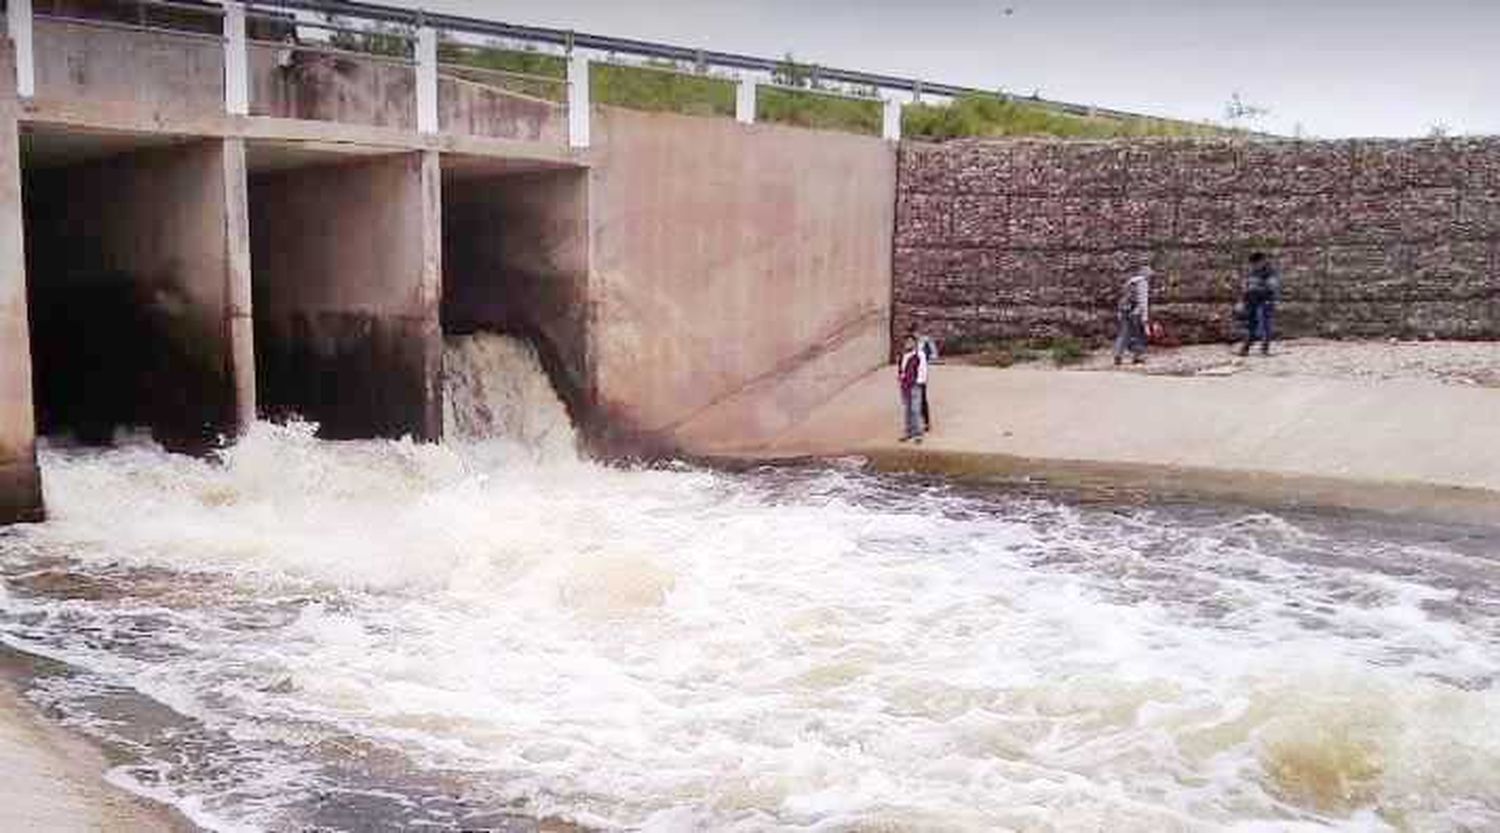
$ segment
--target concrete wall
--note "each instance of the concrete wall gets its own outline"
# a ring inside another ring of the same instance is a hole
[[[415,71],[414,67],[303,50],[253,45],[249,51],[250,77],[250,112],[255,115],[328,121],[411,130],[416,129]]]
[[[32,341],[39,418],[45,431],[72,431],[88,439],[107,440],[113,425],[148,424],[159,441],[171,448],[194,451],[232,431],[253,407],[253,389],[241,371],[251,348],[246,322],[249,280],[243,206],[244,149],[238,140],[203,140],[118,155],[98,162],[27,172],[25,200]]]
[[[497,331],[527,336],[536,345],[559,391],[578,420],[590,417],[593,398],[588,329],[589,317],[588,200],[586,171],[574,169],[493,176],[448,178],[443,184],[443,278],[442,319],[444,332]]]
[[[510,93],[466,79],[442,75],[439,79],[439,117],[441,129],[449,133],[561,144],[567,143],[567,106]]]
[[[984,339],[1055,335],[1099,336],[1112,330],[1114,292],[1125,272],[1151,261],[1162,275],[1154,285],[1153,314],[1186,340],[1218,340],[1230,335],[1230,306],[1240,290],[1245,255],[1260,247],[1273,253],[1284,270],[1285,290],[1277,324],[1286,335],[1500,338],[1500,138],[1438,141],[1233,142],[1224,140],[1087,142],[958,142],[941,145],[906,144],[902,150],[895,264],[896,324],[918,319],[940,336]]]
[[[8,42],[0,38],[0,524],[41,518],[42,500],[35,455],[22,209],[13,61]]]
[[[224,46],[219,38],[185,33],[171,35],[126,31],[39,20],[34,24],[34,50],[36,65],[36,95],[38,99],[93,102],[118,108],[127,106],[153,114],[178,117],[222,113],[224,108]]]
[[[747,126],[724,120],[595,108],[591,206],[593,218],[592,349],[599,405],[616,429],[648,440],[699,450],[772,436],[884,359],[888,337],[895,153],[892,145],[872,138],[768,125]]]
[[[249,185],[258,389],[263,414],[297,414],[320,423],[322,436],[340,438],[411,436],[435,440],[441,431],[439,376],[441,345],[438,310],[441,257],[438,159],[435,152],[401,153],[344,164],[310,167],[255,176]]]
[[[412,67],[376,60],[334,55],[289,47],[252,46],[250,50],[251,114],[416,130],[415,72]],[[560,105],[511,94],[470,80],[441,76],[439,80],[439,118],[442,131],[463,135],[561,143],[566,141],[566,111]]]
[[[171,23],[185,30],[169,34],[97,27],[38,19],[35,25],[37,99],[64,102],[87,102],[152,118],[216,117],[224,113],[224,50],[216,17],[180,12],[186,19]],[[412,67],[374,59],[334,55],[288,46],[268,46],[251,42],[248,50],[251,115],[416,130],[415,72]],[[441,129],[454,134],[563,144],[567,136],[566,109],[557,104],[508,93],[481,83],[444,75],[439,81],[439,112]],[[138,11],[134,4],[95,6],[77,3],[60,7],[51,13],[132,23]],[[252,37],[275,38],[274,33],[252,33]],[[153,8],[152,15],[172,12]],[[188,30],[209,28],[213,34]]]

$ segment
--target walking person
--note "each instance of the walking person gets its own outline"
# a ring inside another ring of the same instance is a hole
[[[921,442],[924,431],[921,409],[921,404],[925,393],[927,362],[915,336],[907,334],[903,343],[903,351],[897,366],[904,423],[904,433],[900,441]]]
[[[1149,324],[1149,294],[1150,280],[1156,273],[1148,266],[1143,266],[1122,283],[1117,305],[1117,334],[1114,347],[1114,363],[1119,366],[1127,350],[1132,356],[1132,362],[1138,364],[1144,361],[1147,343],[1147,328]]]
[[[1242,299],[1246,329],[1245,339],[1238,354],[1245,357],[1256,341],[1261,342],[1261,355],[1268,355],[1273,335],[1275,304],[1280,294],[1280,274],[1264,252],[1253,252],[1249,258],[1250,267]]]
[[[917,324],[913,322],[908,329],[908,335],[916,339],[918,350],[921,354],[925,369],[919,381],[921,394],[921,415],[924,432],[931,432],[932,428],[931,414],[927,392],[931,366],[938,359],[938,349],[936,343],[931,337],[921,333]]]

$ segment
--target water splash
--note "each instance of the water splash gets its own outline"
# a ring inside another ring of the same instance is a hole
[[[834,470],[759,471],[737,476],[686,468],[630,469],[471,454],[472,445],[320,441],[299,425],[258,425],[218,463],[168,455],[142,440],[111,451],[42,451],[52,521],[0,536],[0,639],[67,662],[80,673],[47,681],[37,696],[100,734],[130,732],[145,761],[124,774],[226,826],[358,828],[367,823],[476,825],[472,813],[514,807],[609,829],[1442,830],[1500,826],[1500,574],[1492,554],[1467,555],[1439,542],[1373,536],[1362,527],[1231,512],[1105,511]],[[166,715],[121,721],[106,704],[131,692]]]
[[[487,333],[469,335],[445,337],[443,358],[444,436],[453,443],[471,444],[500,443],[534,461],[547,462],[577,460],[576,433],[531,344],[518,338]]]

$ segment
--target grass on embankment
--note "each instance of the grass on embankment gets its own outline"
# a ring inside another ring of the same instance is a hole
[[[974,94],[943,104],[909,104],[902,109],[902,137],[941,141],[946,139],[1027,136],[1085,139],[1156,136],[1182,137],[1222,135],[1231,131],[1215,125],[1147,117],[1075,114],[1038,100],[1020,100],[997,95]],[[641,110],[727,117],[735,115],[735,79],[691,72],[672,61],[649,61],[639,65],[598,62],[591,64],[590,84],[595,102]],[[773,86],[762,86],[757,93],[758,121],[873,135],[881,134],[884,107],[874,88],[849,89],[820,81],[816,66],[797,62],[788,54],[772,74]],[[468,67],[478,70],[471,79],[522,95],[561,103],[567,100],[567,59],[528,47],[521,49],[444,41],[439,44],[439,61],[452,72]],[[398,24],[376,24],[364,33],[336,32],[329,43],[344,50],[410,57],[412,29]],[[330,14],[329,22],[348,23]]]
[[[1018,136],[1094,139],[1140,136],[1221,136],[1226,130],[1216,126],[1155,118],[1075,115],[1039,102],[972,94],[945,104],[914,104],[903,107],[902,137],[934,140]],[[670,62],[655,61],[640,65],[595,62],[591,68],[591,92],[596,102],[633,109],[731,118],[735,112],[735,80],[719,76],[690,74]],[[809,66],[786,61],[776,75],[777,86],[762,85],[757,92],[757,121],[880,136],[882,124],[882,102],[868,89],[853,95],[820,85]],[[568,64],[563,57],[536,51],[440,43],[440,62],[565,80]],[[566,100],[566,84],[490,75],[484,81],[517,93],[561,102]]]
[[[981,95],[969,95],[945,104],[912,104],[903,109],[902,137],[938,140],[993,137],[1038,136],[1086,139],[1157,136],[1180,137],[1223,135],[1227,130],[1212,125],[1145,117],[1121,117],[1106,115],[1083,116],[1065,112],[1042,103]]]

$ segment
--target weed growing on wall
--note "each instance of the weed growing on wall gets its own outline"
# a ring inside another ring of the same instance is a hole
[[[1086,139],[1156,136],[1197,136],[1222,134],[1222,130],[1212,126],[1162,119],[1075,115],[1057,110],[1042,103],[972,94],[947,104],[913,104],[903,108],[903,137],[938,140],[981,137],[1040,136]]]
[[[476,47],[444,41],[439,43],[439,63],[447,66],[444,71],[453,72],[455,67],[469,67],[544,78],[556,78],[558,82],[508,77],[487,73],[475,74],[475,79],[511,92],[561,103],[566,101],[567,95],[566,79],[567,63],[563,57],[530,49],[510,49],[493,46]]]
[[[838,130],[869,135],[881,135],[883,104],[875,98],[867,101],[817,92],[762,87],[757,96],[757,120],[811,128]]]
[[[590,80],[594,101],[639,110],[673,112],[693,115],[734,116],[735,110],[736,86],[731,80],[704,75],[691,75],[676,71],[676,66],[670,62],[651,62],[642,67],[594,62],[591,68]]]

